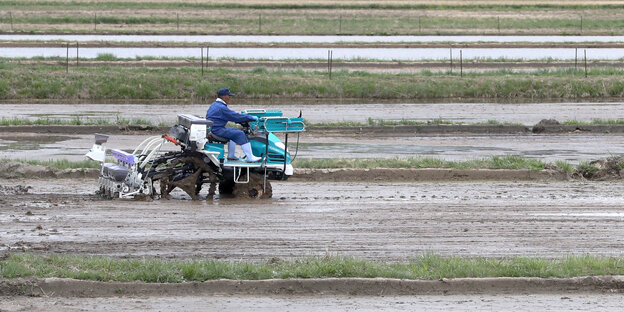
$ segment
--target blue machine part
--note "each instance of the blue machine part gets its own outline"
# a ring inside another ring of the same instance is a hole
[[[224,155],[224,150],[225,144],[217,143],[206,143],[204,146],[204,150],[210,151],[213,152],[219,152],[219,154],[217,158],[220,160],[223,159]]]
[[[252,109],[248,110],[244,110],[240,113],[252,115],[260,118],[267,117],[282,117],[282,113],[281,110],[271,110],[255,109]]]
[[[284,164],[284,152],[285,146],[278,137],[271,133],[269,133],[268,140],[269,138],[268,157],[267,164]],[[253,154],[256,156],[260,156],[264,157],[266,150],[266,146],[265,144],[266,140],[265,136],[260,135],[255,137],[250,138],[250,142],[252,149]],[[288,152],[286,155],[286,165],[291,163],[290,155]]]

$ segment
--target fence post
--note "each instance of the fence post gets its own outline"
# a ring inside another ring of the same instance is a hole
[[[68,62],[69,56],[69,43],[66,43],[66,73],[68,73],[69,65],[69,60]]]
[[[79,42],[76,42],[76,66],[79,66]]]
[[[497,17],[498,25],[498,31],[500,34],[500,17]]]
[[[584,49],[584,61],[585,73],[585,77],[587,77],[587,58],[586,49]]]
[[[460,52],[460,77],[463,77],[463,54],[461,49]]]
[[[13,31],[13,23],[12,12],[9,12],[10,22],[11,27],[11,31]]]
[[[97,14],[95,11],[94,16],[94,31],[97,31]]]
[[[327,73],[329,76],[330,81],[331,79],[331,66],[332,52],[331,50],[327,50]]]
[[[342,15],[340,15],[339,22],[339,33],[343,32],[342,31]]]
[[[575,48],[575,70],[577,70],[577,64],[578,52],[578,48]]]
[[[449,48],[450,68],[450,73],[452,76],[453,65],[452,50],[452,48]]]
[[[582,34],[583,30],[583,17],[581,14],[580,19],[580,31]]]
[[[203,57],[203,47],[201,47],[201,52],[200,50],[201,58],[201,74],[202,78],[204,76],[204,72]]]
[[[262,21],[261,14],[259,14],[259,20],[258,18],[259,27],[259,31],[261,34],[262,30]]]
[[[179,13],[176,12],[176,23],[177,29],[179,32]]]
[[[419,32],[421,32],[421,16],[419,16],[418,19],[419,28]]]

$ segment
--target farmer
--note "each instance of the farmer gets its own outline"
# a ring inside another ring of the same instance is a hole
[[[241,114],[233,111],[226,106],[230,103],[230,97],[235,95],[227,88],[222,88],[218,90],[217,96],[218,96],[214,103],[212,103],[206,114],[206,119],[213,121],[212,132],[216,135],[230,140],[228,143],[228,160],[240,160],[235,156],[236,144],[241,145],[243,151],[246,156],[246,162],[257,162],[262,159],[253,155],[251,146],[244,132],[237,129],[224,127],[228,121],[239,123],[253,121],[258,121],[258,117],[246,114]]]

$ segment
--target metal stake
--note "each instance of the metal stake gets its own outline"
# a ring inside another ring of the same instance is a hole
[[[285,140],[284,147],[285,145],[284,156],[284,164],[283,171],[285,174],[287,163],[287,156],[288,138],[288,134],[286,131],[285,136]]]
[[[330,50],[328,50],[327,66],[328,74],[329,79],[331,79],[330,63]]]
[[[342,31],[342,15],[340,15],[339,22],[339,33],[343,32]]]
[[[453,65],[452,49],[452,48],[449,49],[450,61],[450,72],[452,75]]]
[[[11,31],[13,31],[13,23],[12,12],[9,12],[10,21],[11,27]]]
[[[94,31],[98,30],[97,29],[97,13],[94,13]]]
[[[177,30],[179,30],[179,13],[176,13],[176,20]]]
[[[587,63],[586,52],[586,48],[584,51],[584,61],[585,73],[585,77],[587,77]]]
[[[76,66],[79,66],[79,42],[76,42]]]
[[[69,43],[66,43],[66,71],[68,74],[69,64],[69,60],[68,62],[69,56],[68,58],[69,54]]]
[[[262,21],[261,14],[259,14],[259,32],[262,32]]]
[[[421,16],[419,16],[418,19],[419,28],[419,32],[421,32]]]
[[[500,17],[497,18],[498,22],[498,31],[500,34]]]
[[[583,30],[583,17],[581,14],[580,19],[580,31],[582,34]]]
[[[464,51],[460,50],[460,77],[463,77],[463,57],[462,52]]]
[[[575,70],[577,70],[577,64],[578,52],[578,48],[575,48]]]
[[[201,75],[203,78],[204,72],[203,57],[203,47],[201,47],[201,53],[200,51],[201,57]]]

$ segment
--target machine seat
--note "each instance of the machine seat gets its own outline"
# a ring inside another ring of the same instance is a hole
[[[115,181],[120,182],[124,181],[128,173],[129,169],[125,167],[112,163],[104,163],[102,166],[102,172],[103,176],[113,178]]]
[[[210,131],[208,131],[207,134],[207,138],[209,143],[221,143],[225,144],[229,142],[230,140],[226,138],[221,137],[214,134]]]

